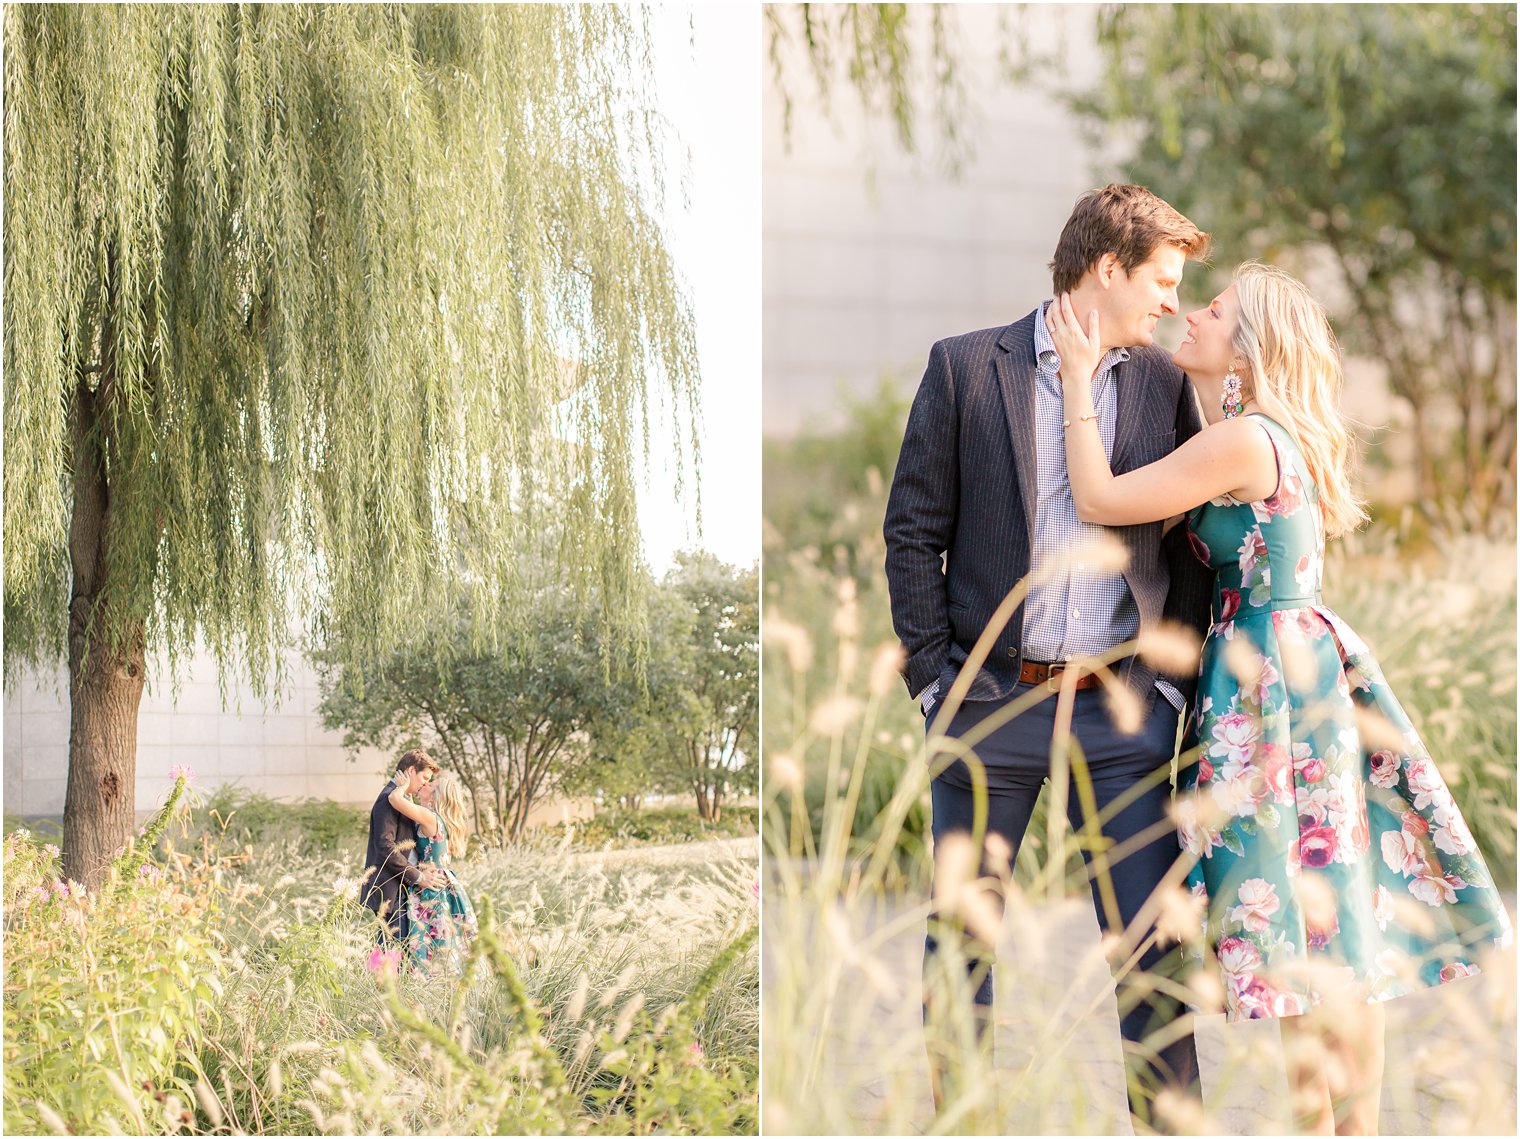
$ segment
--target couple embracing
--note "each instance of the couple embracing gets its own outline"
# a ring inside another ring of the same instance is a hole
[[[1090,875],[1100,925],[1144,950],[1116,968],[1132,1113],[1154,1127],[1158,1091],[1197,1098],[1197,1055],[1183,991],[1182,954],[1155,930],[1157,886],[1186,879],[1203,904],[1206,950],[1229,1020],[1277,1018],[1287,1046],[1297,1122],[1308,1132],[1375,1133],[1383,1062],[1382,1000],[1475,973],[1480,950],[1511,938],[1509,919],[1450,792],[1363,642],[1321,600],[1324,542],[1366,519],[1347,474],[1351,440],[1338,408],[1342,363],[1325,313],[1300,282],[1273,267],[1244,263],[1225,292],[1186,316],[1187,332],[1172,354],[1152,344],[1160,316],[1177,313],[1185,262],[1207,255],[1209,235],[1143,187],[1113,184],[1082,196],[1059,238],[1052,266],[1053,297],[1013,324],[937,342],[912,407],[886,513],[887,575],[908,685],[935,736],[970,739],[974,760],[937,764],[931,790],[933,840],[970,833],[982,844],[980,881],[997,897],[1049,772],[1060,688],[1086,783],[1066,796],[1073,827],[1096,826],[1114,857]],[[1205,634],[1199,672],[1169,679],[1136,654],[1103,669],[1094,662],[1170,619]],[[979,1034],[990,1040],[993,951],[946,917],[931,922],[926,965],[949,935],[963,941]],[[1123,545],[1122,571],[1073,565],[1072,551],[1103,539]],[[1138,724],[1116,722],[1100,674],[1121,685],[1141,708]],[[931,1058],[937,1101],[960,1066],[953,1051]],[[1004,598],[1026,577],[1029,592],[1004,626],[989,629]],[[996,640],[973,676],[960,675],[984,630]],[[1002,710],[1039,689],[1047,696],[1010,720]],[[1333,1063],[1294,1063],[1295,1055],[1332,1056]],[[1175,797],[1168,775],[1181,737]],[[950,998],[928,985],[925,1006]]]
[[[457,775],[445,773],[426,751],[414,748],[401,756],[395,774],[380,793],[371,810],[362,903],[377,914],[380,924],[378,939],[382,950],[401,950],[407,968],[426,974],[445,972],[462,975],[466,948],[477,932],[477,920],[468,895],[449,864],[451,857],[464,856],[468,835],[463,794]]]

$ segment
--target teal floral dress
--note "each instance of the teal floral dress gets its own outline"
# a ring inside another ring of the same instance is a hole
[[[1193,552],[1216,571],[1215,620],[1204,645],[1199,690],[1199,759],[1182,772],[1179,819],[1181,845],[1198,860],[1190,877],[1195,896],[1206,898],[1207,938],[1222,973],[1226,1016],[1232,1020],[1297,1015],[1326,997],[1350,992],[1367,1001],[1379,1001],[1478,972],[1475,959],[1482,947],[1511,940],[1511,924],[1480,853],[1444,781],[1363,641],[1321,602],[1324,538],[1316,488],[1292,437],[1271,418],[1253,414],[1272,439],[1280,482],[1272,498],[1246,504],[1226,495],[1194,510],[1188,520]]]
[[[449,856],[446,825],[436,813],[437,835],[431,839],[418,832],[416,848],[419,864],[431,864],[443,870],[447,879],[445,885],[436,889],[409,889],[407,905],[409,932],[406,943],[407,958],[415,969],[425,973],[450,971],[457,975],[463,973],[466,949],[478,930],[477,919],[467,893],[448,864]]]

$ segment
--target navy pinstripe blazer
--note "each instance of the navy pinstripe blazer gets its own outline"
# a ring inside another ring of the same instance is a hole
[[[1036,497],[1034,313],[1011,325],[968,333],[935,343],[908,419],[885,517],[886,567],[894,626],[907,654],[904,680],[915,695],[939,678],[943,695],[1004,597],[1029,571]],[[1117,415],[1111,465],[1117,475],[1164,457],[1202,427],[1191,383],[1160,348],[1130,348],[1129,359],[1116,366]],[[1163,538],[1160,522],[1110,528],[1131,555],[1124,576],[1138,607],[1142,629],[1165,617],[1199,628],[1208,626],[1212,574],[1190,553],[1182,525]],[[1022,607],[1002,631],[967,695],[969,700],[1001,700],[1012,694],[1022,663]],[[1129,658],[1123,677],[1149,709],[1155,694],[1155,670],[1139,658]],[[1190,699],[1196,678],[1178,685]]]

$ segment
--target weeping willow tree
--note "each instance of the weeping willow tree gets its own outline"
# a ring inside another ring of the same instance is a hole
[[[696,355],[691,316],[660,232],[660,122],[650,102],[648,28],[624,11],[604,6],[6,6],[4,13],[5,652],[7,669],[67,660],[71,721],[64,829],[66,874],[91,881],[133,822],[137,714],[150,661],[175,668],[203,643],[221,671],[265,696],[277,690],[292,626],[305,626],[316,642],[375,657],[409,638],[444,576],[479,582],[476,636],[525,620],[516,556],[552,535],[563,580],[599,598],[614,642],[637,645],[635,471],[655,414],[681,422],[687,462],[695,448]]]

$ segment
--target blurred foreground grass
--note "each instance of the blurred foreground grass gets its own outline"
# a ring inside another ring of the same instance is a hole
[[[458,861],[455,868],[481,913],[483,934],[467,980],[407,974],[387,979],[387,964],[375,957],[373,916],[354,901],[360,866],[349,850],[274,822],[251,849],[201,810],[186,829],[120,864],[112,885],[88,894],[58,883],[56,853],[22,830],[5,840],[4,1123],[9,1133],[524,1134],[754,1133],[758,1123],[757,863],[754,839],[696,842],[677,848],[579,851],[545,842]]]

